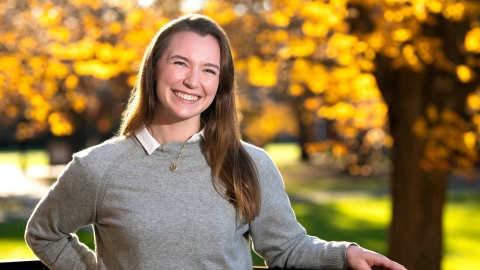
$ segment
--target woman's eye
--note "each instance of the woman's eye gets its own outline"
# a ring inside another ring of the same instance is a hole
[[[215,71],[210,69],[208,69],[204,70],[208,73],[213,74],[211,75],[216,75],[216,72]]]
[[[185,66],[187,65],[183,62],[179,61],[175,61],[174,64],[176,65]]]

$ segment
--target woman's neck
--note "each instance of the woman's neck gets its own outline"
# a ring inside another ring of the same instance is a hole
[[[147,128],[153,137],[161,144],[172,142],[184,142],[188,140],[192,136],[200,131],[200,121],[186,121],[174,123],[162,123],[154,118]]]

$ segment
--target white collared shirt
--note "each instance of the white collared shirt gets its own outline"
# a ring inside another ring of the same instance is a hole
[[[136,136],[139,141],[148,154],[149,155],[151,155],[157,148],[161,146],[159,142],[153,138],[154,137],[150,134],[145,126],[143,126],[140,130],[136,132]],[[202,130],[195,134],[190,137],[187,141],[187,143],[191,143],[196,142],[202,138],[200,137],[204,137],[204,129],[202,129]]]

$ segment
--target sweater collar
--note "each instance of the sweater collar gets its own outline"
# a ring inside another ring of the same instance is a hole
[[[139,141],[145,150],[148,154],[149,155],[151,155],[160,145],[153,137],[148,131],[145,125],[136,132],[136,137]],[[203,136],[204,138],[204,131],[202,128],[202,130],[195,134],[190,137],[187,141],[187,143],[193,143],[199,141]]]

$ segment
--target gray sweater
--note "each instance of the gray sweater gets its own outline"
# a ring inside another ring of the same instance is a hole
[[[203,139],[187,143],[175,173],[169,170],[170,163],[158,148],[149,154],[136,137],[128,138],[116,138],[75,154],[73,158],[59,178],[35,209],[27,225],[26,238],[27,243],[39,258],[51,269],[252,269],[249,241],[253,241],[254,250],[265,259],[268,266],[307,268],[342,269],[348,267],[345,255],[349,242],[329,242],[307,235],[303,227],[299,225],[289,203],[280,174],[269,156],[261,149],[246,143],[243,144],[255,162],[260,176],[262,206],[259,217],[248,224],[242,224],[237,218],[235,208],[215,190],[212,180],[211,171],[202,152]],[[75,233],[80,227],[93,224],[95,239],[95,253],[79,241]],[[184,143],[166,143],[164,147],[171,159],[175,159]]]

